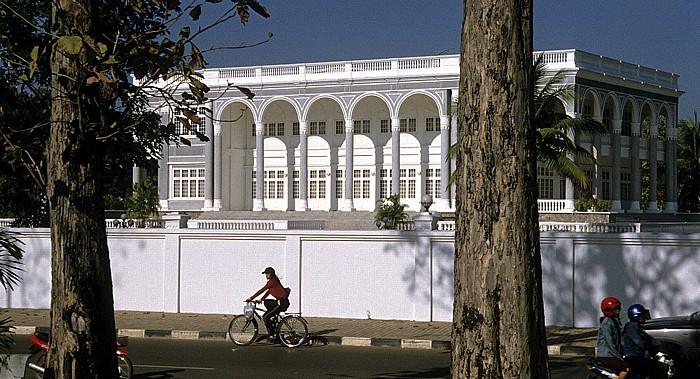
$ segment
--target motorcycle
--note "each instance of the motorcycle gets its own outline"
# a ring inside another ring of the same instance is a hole
[[[607,367],[594,357],[591,357],[585,364],[585,368],[591,373],[588,375],[588,379],[602,378],[614,379],[618,379],[623,377],[620,372],[609,367]],[[656,364],[655,371],[656,375],[651,378],[659,378],[668,379],[672,378],[675,372],[675,365],[673,360],[667,353],[661,352],[657,352],[653,358]],[[632,379],[629,377],[625,377],[625,379]]]
[[[46,361],[49,343],[49,334],[44,332],[35,332],[30,338],[31,343],[30,350],[30,356],[27,361],[27,367],[34,371],[34,379],[42,379],[46,365]],[[133,374],[133,366],[127,352],[124,350],[118,347],[116,351],[117,355],[119,377],[122,379],[131,379]],[[124,346],[125,344],[120,345]]]

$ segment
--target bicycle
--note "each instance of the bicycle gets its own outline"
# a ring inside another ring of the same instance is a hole
[[[246,346],[256,341],[259,331],[259,325],[264,325],[261,317],[258,312],[265,312],[266,310],[255,306],[256,301],[246,302],[245,309],[249,309],[248,314],[243,314],[235,316],[229,325],[228,334],[231,341],[237,345]],[[274,329],[281,343],[287,347],[292,348],[300,346],[307,340],[308,334],[308,325],[305,319],[299,313],[289,313],[281,312],[272,318]]]

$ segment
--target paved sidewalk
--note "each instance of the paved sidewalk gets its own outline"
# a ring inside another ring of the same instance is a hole
[[[315,317],[304,317],[308,321],[309,331],[312,336],[318,336],[334,344],[362,346],[386,346],[414,348],[450,349],[451,324],[446,322],[423,322],[392,320],[325,318]],[[150,312],[134,311],[115,311],[116,324],[119,335],[134,337],[154,337],[200,339],[225,339],[228,325],[233,315]],[[550,355],[568,354],[593,355],[597,332],[596,328],[571,328],[547,326],[548,348]],[[17,334],[31,334],[38,328],[47,328],[49,324],[49,309],[0,309],[0,319],[10,317]]]

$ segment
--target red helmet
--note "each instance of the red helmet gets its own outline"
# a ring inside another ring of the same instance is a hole
[[[604,316],[609,317],[614,316],[614,310],[618,310],[621,308],[621,304],[620,300],[614,297],[606,297],[601,303],[601,309]]]

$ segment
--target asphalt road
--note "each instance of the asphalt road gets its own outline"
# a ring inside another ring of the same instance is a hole
[[[134,365],[134,379],[162,379],[177,378],[200,379],[223,378],[259,378],[263,377],[286,378],[449,378],[450,355],[448,351],[392,348],[386,347],[355,347],[335,345],[304,346],[294,349],[260,343],[244,347],[235,346],[229,341],[184,340],[152,338],[130,338],[126,348]],[[584,357],[551,357],[552,379],[567,379],[586,378],[586,372],[583,368]],[[17,346],[13,351],[22,353],[28,351],[28,336],[17,336]]]

